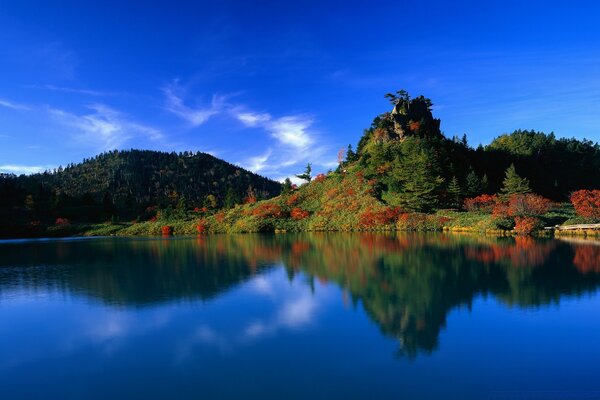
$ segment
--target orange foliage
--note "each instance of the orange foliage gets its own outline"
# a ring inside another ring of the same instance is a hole
[[[495,195],[482,194],[482,195],[473,198],[469,198],[464,200],[464,206],[467,211],[473,211],[492,212],[495,205],[499,198]]]
[[[215,215],[215,220],[216,218],[217,222],[222,223],[224,221],[225,217],[225,213],[221,211]]]
[[[309,212],[300,208],[297,207],[292,209],[290,214],[291,216],[294,220],[301,220],[308,217],[310,214]]]
[[[264,218],[273,217],[278,218],[282,216],[282,210],[280,206],[276,204],[272,203],[262,203],[252,211],[252,215],[256,216],[260,218]]]
[[[161,232],[163,236],[171,236],[173,233],[173,228],[174,227],[165,225],[161,228]]]
[[[600,190],[580,190],[575,192],[571,195],[570,199],[578,215],[587,218],[600,218]]]
[[[367,210],[360,215],[360,223],[362,226],[367,228],[394,223],[398,217],[400,213],[400,208],[384,208],[376,211],[371,210]]]
[[[514,228],[516,233],[520,235],[526,235],[530,234],[536,230],[540,228],[540,222],[537,218],[533,217],[529,217],[515,216],[515,226]]]
[[[326,177],[324,174],[320,173],[313,179],[314,182],[321,183],[324,181],[325,181]]]
[[[288,206],[292,206],[292,205],[296,204],[299,198],[299,194],[293,194],[288,198],[286,203],[287,203]]]
[[[508,214],[511,216],[538,215],[542,215],[551,210],[554,206],[553,202],[541,196],[534,194],[515,194],[510,197],[508,204]]]
[[[196,229],[199,234],[201,234],[206,233],[208,229],[207,226],[207,222],[205,219],[201,219],[198,223]]]

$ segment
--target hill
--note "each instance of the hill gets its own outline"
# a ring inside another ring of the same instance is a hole
[[[12,227],[27,227],[27,232],[39,235],[98,234],[142,235],[224,232],[374,230],[438,230],[442,229],[532,233],[545,226],[566,222],[600,222],[600,145],[587,140],[558,139],[551,133],[518,130],[498,137],[486,146],[470,147],[466,136],[447,138],[440,129],[441,121],[433,116],[431,100],[422,96],[411,98],[405,90],[386,95],[393,109],[376,116],[361,138],[354,152],[351,145],[336,170],[312,177],[309,168],[298,176],[306,182],[296,188],[288,179],[283,186],[205,154],[148,152],[144,151],[111,152],[52,173],[0,179],[4,215],[3,221],[20,218]],[[72,225],[70,220],[96,222],[113,219],[102,226]],[[48,221],[46,230],[31,227],[42,215]]]
[[[54,222],[57,218],[87,222],[139,220],[152,217],[159,208],[167,213],[196,208],[213,209],[232,206],[248,196],[260,199],[269,198],[280,193],[281,187],[279,183],[263,177],[207,154],[198,152],[169,153],[154,151],[131,150],[107,152],[77,164],[72,164],[56,170],[27,176],[0,175],[0,216],[5,232],[14,230],[16,226]]]

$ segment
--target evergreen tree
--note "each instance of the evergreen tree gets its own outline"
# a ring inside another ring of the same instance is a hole
[[[505,173],[505,177],[503,181],[503,186],[501,190],[502,197],[506,198],[514,194],[525,194],[531,192],[528,179],[520,177],[517,173],[514,164],[511,164],[508,168]]]
[[[489,191],[489,181],[487,175],[488,174],[484,174],[481,181],[481,185],[482,193],[488,193]]]
[[[349,144],[346,153],[346,161],[348,162],[352,162],[356,160],[356,153],[354,152],[351,144]]]
[[[474,197],[484,192],[483,184],[481,179],[479,177],[475,172],[471,166],[466,177],[466,197]]]
[[[463,192],[459,182],[456,176],[454,175],[447,188],[449,196],[450,201],[450,205],[455,208],[461,207]]]
[[[291,192],[292,188],[292,183],[289,177],[285,179],[283,184],[282,187],[282,194],[288,194]]]
[[[397,166],[392,174],[392,179],[398,183],[399,191],[397,195],[399,205],[406,210],[415,211],[427,211],[436,207],[439,200],[439,192],[443,184],[443,180],[438,173],[439,167],[436,157],[427,147],[416,140],[408,140],[402,143],[402,155],[397,158],[395,163]]]
[[[230,187],[227,192],[225,197],[224,206],[227,208],[233,208],[235,205],[240,203],[240,200],[238,195],[233,188]]]
[[[310,163],[308,163],[305,169],[304,173],[297,175],[296,176],[301,179],[306,181],[309,182],[312,180],[311,171],[312,173],[312,168]]]

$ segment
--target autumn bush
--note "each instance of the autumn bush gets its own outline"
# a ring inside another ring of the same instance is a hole
[[[200,220],[199,220],[197,225],[196,227],[197,233],[202,234],[207,233],[208,229],[208,224],[206,220],[207,219],[202,219]]]
[[[260,218],[264,218],[273,217],[278,218],[282,217],[282,208],[278,204],[272,203],[268,203],[264,202],[266,203],[259,204],[256,208],[252,210],[252,215]]]
[[[513,194],[508,201],[508,216],[532,216],[545,214],[555,207],[554,203],[550,200],[545,198],[542,196],[534,194]]]
[[[325,181],[326,177],[325,174],[319,173],[313,180],[313,182],[321,183]]]
[[[166,226],[162,226],[161,231],[162,235],[165,236],[171,236],[173,233],[173,227],[168,225],[164,225]]]
[[[290,195],[285,203],[289,206],[295,205],[298,202],[299,198],[299,194],[295,193],[295,194]]]
[[[297,221],[306,218],[310,215],[310,212],[309,212],[298,207],[296,207],[291,210],[290,215],[293,219]]]
[[[468,198],[464,200],[464,208],[468,211],[476,211],[487,212],[491,213],[494,207],[498,200],[498,196],[496,195],[483,194],[473,198]]]
[[[587,218],[596,219],[600,219],[600,190],[579,190],[571,194],[570,200],[574,207],[577,214],[583,217]]]
[[[360,221],[360,225],[364,228],[371,228],[391,224],[395,222],[397,218],[401,211],[397,208],[388,207],[377,210],[368,210],[363,212],[359,217]]]
[[[528,235],[540,229],[541,227],[541,222],[538,218],[527,216],[516,216],[514,220],[515,220],[515,224],[514,229],[517,234],[522,235]]]

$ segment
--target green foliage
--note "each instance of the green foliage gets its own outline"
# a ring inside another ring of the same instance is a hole
[[[458,209],[462,203],[463,195],[463,191],[458,180],[456,176],[453,176],[452,179],[448,185],[448,194],[451,206]]]
[[[408,138],[402,143],[401,154],[396,157],[393,169],[390,175],[391,179],[390,184],[392,190],[396,191],[398,196],[398,205],[406,210],[415,211],[427,211],[435,208],[439,202],[439,195],[444,179],[440,176],[439,169],[439,165],[434,154],[426,142],[413,138]]]
[[[295,175],[300,179],[307,181],[305,182],[309,182],[312,180],[311,171],[312,173],[312,168],[310,163],[308,163],[303,174]]]
[[[505,198],[507,198],[514,194],[524,194],[531,193],[531,189],[529,185],[529,181],[525,178],[521,178],[517,173],[514,164],[511,164],[505,173],[505,177],[503,182],[503,186],[501,190],[502,196]]]
[[[466,197],[475,197],[485,192],[486,188],[484,187],[484,183],[482,179],[476,174],[472,167],[470,167],[465,181],[466,185],[466,189],[465,193]],[[484,176],[486,181],[487,183],[487,176]]]

